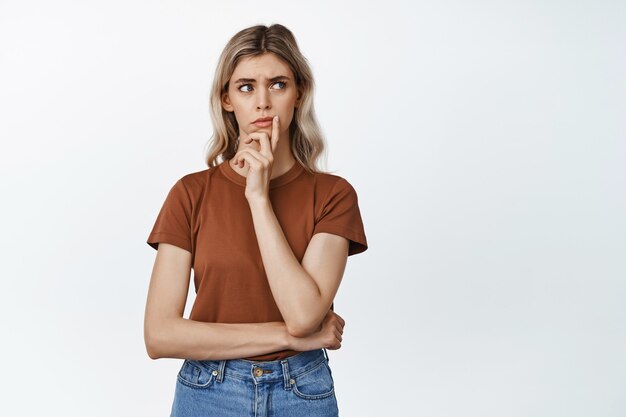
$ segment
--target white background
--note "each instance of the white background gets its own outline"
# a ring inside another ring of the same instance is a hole
[[[329,351],[341,416],[622,416],[626,414],[626,168],[626,6],[622,1],[519,1],[359,2],[127,1],[0,1],[1,264],[2,370],[2,415],[125,416],[168,416],[181,359],[150,360],[143,342],[143,312],[155,252],[145,242],[168,190],[184,174],[205,169],[202,152],[212,132],[208,109],[209,91],[218,56],[231,35],[250,25],[280,23],[292,30],[316,77],[316,111],[328,140],[328,166],[356,187],[370,250],[351,258],[334,307],[347,320],[341,350]]]

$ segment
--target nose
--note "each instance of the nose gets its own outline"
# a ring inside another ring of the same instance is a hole
[[[265,90],[261,89],[258,90],[257,99],[257,109],[262,109],[271,108],[271,106],[269,92]]]

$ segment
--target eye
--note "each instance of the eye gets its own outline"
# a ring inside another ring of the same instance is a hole
[[[243,87],[251,87],[251,84],[247,83],[249,84],[241,84],[238,88],[239,91],[244,92],[249,92],[252,90],[242,90]],[[284,85],[278,90],[282,90],[286,88],[286,82],[280,81],[278,81],[272,84],[280,84]]]
[[[286,83],[282,81],[279,81],[274,84],[282,84],[283,86],[283,87],[279,89],[284,89],[286,87]]]

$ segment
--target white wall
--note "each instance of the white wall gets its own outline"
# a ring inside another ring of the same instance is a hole
[[[334,307],[347,321],[341,350],[329,351],[342,416],[621,416],[625,414],[626,253],[626,108],[625,3],[616,1],[516,1],[364,2],[122,1],[0,1],[0,6],[0,187],[2,194],[0,251],[3,391],[2,415],[127,416],[168,416],[181,359],[149,360],[143,342],[143,312],[155,252],[145,241],[167,192],[179,176],[205,168],[201,154],[212,132],[208,111],[209,88],[219,53],[231,35],[249,25],[283,23],[294,33],[316,76],[316,110],[328,139],[329,168],[348,179],[357,188],[370,250],[351,258]]]

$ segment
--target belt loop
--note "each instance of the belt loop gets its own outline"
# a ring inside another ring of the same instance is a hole
[[[284,386],[286,390],[291,390],[290,373],[288,362],[288,361],[289,360],[285,359],[280,362],[282,366],[283,370],[284,384]]]
[[[329,356],[328,356],[326,348],[322,348],[327,361],[328,363],[329,361]]]
[[[224,371],[226,363],[226,360],[220,360],[219,363],[219,370],[216,379],[218,382],[222,382],[223,380]]]

